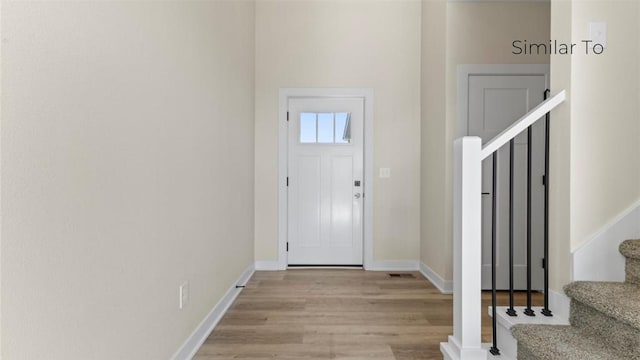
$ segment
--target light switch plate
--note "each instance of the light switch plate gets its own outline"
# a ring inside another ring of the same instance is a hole
[[[595,44],[601,44],[605,49],[607,46],[607,24],[604,22],[589,22],[589,38],[594,42],[590,45],[592,46]]]
[[[390,178],[391,174],[391,169],[389,168],[380,168],[379,177],[382,178]]]

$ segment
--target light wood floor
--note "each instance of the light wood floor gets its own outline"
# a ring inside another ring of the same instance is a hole
[[[404,360],[423,359],[442,359],[438,345],[452,333],[452,296],[442,294],[418,272],[407,272],[411,277],[392,277],[386,272],[367,272],[360,270],[311,269],[274,272],[256,272],[222,320],[197,353],[194,360],[242,359],[374,359]],[[486,314],[483,318],[483,336],[488,342],[491,337],[490,319]],[[490,304],[490,293],[483,294],[483,304]],[[500,302],[507,302],[506,293],[500,293]],[[522,303],[523,294],[518,294],[518,303]],[[536,295],[536,303],[541,299]]]

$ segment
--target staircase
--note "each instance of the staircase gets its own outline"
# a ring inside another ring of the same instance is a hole
[[[518,342],[518,360],[601,360],[640,359],[640,240],[627,240],[620,245],[619,250],[626,258],[626,282],[596,282],[584,281],[574,282],[565,286],[564,291],[571,300],[570,325],[539,325],[527,324],[515,325],[512,329],[512,334]]]

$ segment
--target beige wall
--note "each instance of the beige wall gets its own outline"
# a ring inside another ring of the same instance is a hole
[[[2,310],[2,295],[3,291],[2,282],[2,238],[1,234],[2,224],[2,217],[3,219],[1,208],[2,195],[2,191],[0,190],[0,359],[2,359]],[[1,59],[3,59],[3,53],[2,55],[3,46],[0,40],[0,189],[1,189],[2,178],[1,163],[2,165],[1,154],[1,141],[2,135],[1,127],[2,119],[2,85],[2,72]],[[2,9],[2,1],[0,1],[0,39],[3,39],[4,34],[2,28],[3,30]]]
[[[573,38],[575,43],[587,37],[587,30],[589,21],[606,21],[608,26],[608,45],[606,51],[600,56],[578,54],[572,58],[571,153],[571,207],[572,211],[571,232],[571,245],[573,250],[600,228],[640,198],[640,162],[629,155],[636,153],[640,139],[640,105],[637,100],[639,67],[640,61],[638,42],[639,32],[638,1],[597,2],[578,1],[573,3]]]
[[[453,141],[456,137],[457,67],[463,64],[532,64],[549,63],[548,55],[512,55],[512,42],[518,38],[538,42],[547,42],[549,38],[550,4],[542,2],[482,2],[478,3],[464,2],[453,2],[443,5],[441,1],[426,0],[423,4],[423,17],[426,23],[423,27],[423,47],[427,38],[442,42],[442,32],[446,33],[446,56],[444,68],[441,52],[443,47],[423,48],[422,64],[423,68],[422,163],[422,201],[423,207],[421,239],[421,260],[447,281],[453,278],[452,260],[452,183]],[[433,214],[434,209],[430,210],[431,202],[435,202],[439,214]],[[428,98],[425,94],[436,94],[438,101]],[[446,78],[439,75],[437,71],[446,73]],[[439,92],[446,91],[446,100]],[[441,101],[446,101],[446,108],[442,108]],[[442,25],[444,15],[447,23]]]
[[[563,88],[567,93],[567,100],[553,111],[550,129],[550,156],[549,236],[550,252],[550,285],[553,290],[562,293],[562,286],[570,281],[571,273],[570,240],[570,227],[571,211],[570,202],[571,186],[570,182],[571,174],[570,160],[571,138],[571,109],[572,97],[571,93],[572,73],[570,56],[551,55],[551,87],[555,92]],[[551,38],[566,42],[571,42],[572,5],[570,1],[559,0],[551,2]]]
[[[586,242],[591,236],[625,210],[640,199],[640,164],[636,155],[640,153],[640,108],[638,97],[640,82],[640,7],[637,1],[552,1],[552,37],[579,44],[582,51],[581,40],[588,39],[588,23],[592,21],[606,21],[608,28],[608,47],[601,56],[585,55],[581,51],[572,57],[552,56],[552,83],[554,88],[568,89],[569,101],[553,113],[551,172],[551,208],[550,239],[552,246],[551,258],[557,271],[552,272],[552,288],[558,291],[570,280],[570,252]]]
[[[246,2],[3,2],[2,15],[2,223],[2,359],[169,359],[253,259],[253,157],[254,5]],[[190,284],[190,302],[184,310],[178,310],[178,285],[186,279]]]
[[[452,247],[449,243],[451,238],[451,228],[446,225],[451,221],[452,203],[445,190],[449,187],[445,174],[447,170],[447,130],[446,115],[447,81],[446,64],[448,51],[446,47],[447,17],[447,0],[424,1],[422,5],[422,35],[421,114],[421,261],[442,277],[452,279],[451,259],[452,255]]]
[[[277,194],[278,88],[350,87],[355,88],[373,88],[375,100],[374,107],[374,171],[376,176],[380,167],[391,167],[391,179],[375,179],[374,222],[374,260],[417,260],[419,255],[420,205],[420,1],[374,1],[259,1],[256,6],[256,29],[255,206],[255,260],[277,260]]]

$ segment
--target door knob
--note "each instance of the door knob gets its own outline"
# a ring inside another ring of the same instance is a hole
[[[361,194],[359,193],[357,193],[353,196],[357,199],[359,199],[361,196]]]

